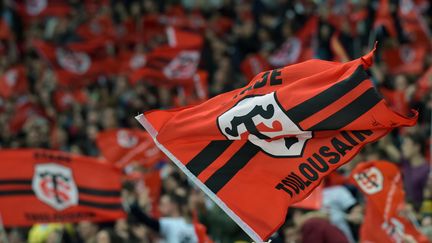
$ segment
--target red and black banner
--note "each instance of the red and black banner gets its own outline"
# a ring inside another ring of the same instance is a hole
[[[20,150],[4,150],[0,151],[1,162],[0,167],[0,210],[2,214],[3,222],[6,227],[29,226],[37,223],[60,222],[75,222],[86,220],[97,222],[102,221],[113,221],[124,216],[120,195],[121,183],[121,175],[120,171],[107,163],[103,163],[93,158],[69,154],[57,151],[33,149],[24,149]]]
[[[160,149],[185,172],[187,176],[204,191],[256,241],[265,240],[283,224],[289,206],[304,199],[320,184],[323,178],[355,156],[365,144],[378,140],[396,127],[415,125],[417,118],[415,113],[412,117],[405,117],[391,110],[375,89],[366,71],[372,63],[373,52],[352,62],[342,63],[313,60],[260,73],[245,87],[222,94],[198,105],[169,110],[150,111],[136,117],[155,140]]]

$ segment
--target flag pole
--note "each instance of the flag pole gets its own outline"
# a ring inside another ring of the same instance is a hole
[[[0,212],[0,233],[2,233],[2,241],[6,243],[9,243],[6,232],[4,226],[1,214]]]

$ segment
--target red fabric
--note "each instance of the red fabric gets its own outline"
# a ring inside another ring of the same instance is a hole
[[[10,29],[7,23],[4,21],[0,19],[0,40],[8,40],[12,38],[12,34]]]
[[[344,234],[335,226],[331,224],[328,220],[320,218],[313,218],[306,221],[303,225],[301,229],[302,242],[325,243],[330,243],[328,242],[337,243],[347,243],[349,242],[346,238]]]
[[[155,85],[161,85],[171,87],[179,85],[189,85],[193,84],[193,77],[196,73],[200,58],[200,54],[198,50],[191,50],[176,48],[164,47],[160,47],[151,52],[147,57],[147,62],[145,67],[136,70],[129,75],[130,82],[134,84],[142,79],[151,82]]]
[[[402,242],[402,237],[406,234],[413,236],[417,242],[422,243],[429,242],[425,236],[421,234],[407,218],[401,216],[400,212],[405,206],[405,194],[402,183],[401,174],[397,166],[391,162],[383,161],[373,161],[358,164],[352,172],[351,177],[356,186],[362,191],[366,198],[366,209],[365,218],[360,230],[360,238],[361,242],[381,243],[392,242]]]
[[[87,39],[91,39],[97,37],[114,38],[115,34],[115,27],[113,22],[111,16],[107,15],[97,15],[97,16],[93,18],[88,22],[79,26],[77,29],[76,33],[83,38]]]
[[[4,97],[5,98],[9,98],[13,96],[14,95],[19,95],[28,91],[28,85],[26,75],[25,67],[23,66],[18,66],[10,68],[4,72],[0,78],[0,96]]]
[[[209,28],[212,29],[215,33],[215,34],[219,36],[223,36],[225,34],[229,31],[230,31],[234,23],[233,22],[230,18],[222,16],[217,16],[210,20],[208,29]]]
[[[150,135],[143,131],[135,129],[114,129],[98,133],[96,141],[97,145],[101,151],[102,155],[110,162],[121,168],[126,166],[133,161],[138,162],[148,167],[152,166],[161,159],[161,154],[159,150],[151,139]]]
[[[199,70],[191,79],[192,82],[178,87],[178,94],[175,98],[174,103],[177,106],[192,105],[196,105],[202,103],[208,99],[208,73],[203,70]]]
[[[152,214],[155,218],[160,216],[159,207],[160,195],[161,197],[162,182],[159,169],[154,171],[151,171],[144,174],[143,180],[145,185],[149,190],[149,196],[152,200]]]
[[[20,102],[15,105],[15,112],[9,123],[9,127],[13,133],[17,133],[22,129],[24,125],[29,119],[37,117],[41,117],[46,118],[46,115],[43,109],[39,106],[29,101],[22,101],[24,102]]]
[[[102,55],[100,52],[97,57],[98,52],[103,46],[105,43],[105,38],[99,38],[88,42],[74,43],[64,47],[56,46],[43,41],[33,41],[33,45],[41,56],[52,64],[59,83],[64,87],[75,88],[85,86],[89,82],[96,79],[100,75],[114,73],[118,70],[116,61],[114,58]]]
[[[168,46],[174,48],[196,49],[198,49],[202,48],[203,43],[203,38],[200,34],[188,31],[182,31],[178,29],[176,29],[172,27],[167,27],[166,30],[167,38],[168,42]]]
[[[144,53],[136,52],[132,52],[124,51],[119,54],[118,58],[120,62],[119,72],[125,74],[129,74],[129,73],[144,67],[147,61],[146,55]]]
[[[120,171],[107,164],[101,163],[93,158],[69,154],[57,151],[28,149],[0,151],[2,162],[0,166],[0,176],[1,180],[0,189],[3,195],[0,199],[0,209],[2,213],[3,224],[7,227],[30,226],[36,223],[61,222],[78,222],[84,220],[95,221],[111,221],[125,217],[121,204],[120,191],[121,187],[120,180]]]
[[[150,170],[143,173],[138,173],[134,172],[130,174],[126,175],[125,180],[131,180],[136,182],[136,189],[138,193],[148,193],[148,195],[151,200],[151,212],[152,216],[156,218],[160,217],[159,204],[162,186],[162,182],[159,170]]]
[[[343,185],[347,183],[348,179],[348,178],[342,175],[337,171],[333,171],[335,172],[330,173],[328,177],[325,178],[325,187],[329,187],[339,185]]]
[[[318,22],[318,18],[310,18],[305,24],[294,36],[287,39],[275,52],[271,54],[268,61],[274,67],[280,67],[311,59],[313,52],[311,48],[310,48],[313,35],[316,33]]]
[[[259,54],[253,54],[255,55],[251,55],[244,59],[240,66],[241,72],[245,75],[248,80],[250,80],[256,76],[258,74],[262,72],[270,69],[270,66],[267,60]]]
[[[384,88],[381,88],[380,91],[386,100],[393,109],[398,112],[403,114],[407,114],[410,110],[409,105],[406,98],[405,91],[406,90],[392,90]]]
[[[420,11],[419,6],[420,4],[416,3],[411,0],[405,0],[401,1],[398,13],[398,17],[400,18],[402,28],[405,34],[407,34],[416,44],[421,45],[428,46],[430,49],[430,39],[431,33],[427,26],[427,23]]]
[[[237,216],[236,221],[256,240],[262,240],[267,238],[283,224],[288,206],[305,198],[322,180],[328,174],[354,157],[365,144],[376,140],[385,135],[394,127],[412,125],[416,123],[417,117],[404,117],[392,111],[376,92],[364,69],[371,65],[373,54],[371,53],[363,57],[344,64],[317,60],[313,60],[275,70],[268,71],[256,76],[246,87],[219,95],[199,105],[170,110],[160,110],[147,112],[137,118],[167,155],[211,197],[225,210]],[[319,159],[322,163],[322,168],[317,164]]]
[[[199,222],[198,215],[196,211],[193,211],[192,214],[192,220],[197,238],[199,243],[213,243],[213,242],[207,234],[207,229],[204,225]]]
[[[61,17],[67,15],[71,12],[71,8],[67,2],[62,0],[20,0],[17,4],[18,12],[25,17],[25,22],[30,22],[34,18],[53,16]]]
[[[387,66],[389,73],[394,75],[399,74],[420,74],[423,69],[424,62],[426,54],[426,49],[422,46],[417,45],[413,44],[406,44],[399,47],[389,49],[383,52],[383,60]]]
[[[166,27],[172,27],[178,29],[189,30],[194,31],[198,31],[202,32],[206,27],[206,22],[202,15],[198,12],[192,12],[186,16],[183,10],[179,11],[172,11],[168,10],[163,14],[150,14],[142,17],[142,21],[143,25],[146,30],[149,28],[155,32],[158,30],[165,30]]]
[[[298,208],[313,210],[317,210],[321,209],[323,200],[323,187],[324,186],[320,185],[311,193],[304,199],[303,200],[292,205],[291,207]]]
[[[108,6],[110,3],[110,1],[108,0],[84,0],[85,10],[91,14],[96,14],[98,10],[102,7]]]
[[[376,13],[375,17],[374,28],[381,27],[381,26],[385,28],[388,32],[391,37],[396,37],[397,33],[393,18],[390,11],[390,1],[388,0],[380,0],[379,3]]]
[[[70,91],[66,90],[56,90],[54,93],[54,101],[57,111],[62,112],[72,107],[74,103],[78,104],[82,104],[81,105],[86,103],[88,99],[87,95],[83,90],[79,89],[77,90]]]
[[[432,65],[417,82],[417,87],[415,95],[416,99],[419,100],[423,98],[431,92],[432,84]]]

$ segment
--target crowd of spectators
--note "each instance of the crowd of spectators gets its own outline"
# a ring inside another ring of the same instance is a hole
[[[180,26],[203,36],[204,40],[199,68],[208,72],[208,92],[210,97],[245,85],[250,77],[245,68],[245,61],[252,57],[258,60],[258,68],[277,66],[280,61],[275,53],[284,48],[296,48],[295,43],[286,43],[301,32],[311,32],[310,38],[301,41],[302,56],[334,61],[345,61],[359,57],[372,49],[378,40],[376,62],[371,71],[373,81],[389,100],[391,105],[402,112],[409,112],[408,106],[419,111],[418,125],[410,128],[395,129],[390,135],[367,147],[351,162],[339,169],[338,174],[347,176],[357,162],[384,158],[395,163],[401,168],[410,213],[414,216],[419,228],[432,240],[432,178],[430,172],[429,135],[431,131],[432,95],[431,49],[432,5],[429,1],[415,0],[350,0],[164,0],[48,1],[48,5],[64,1],[70,8],[66,14],[49,14],[39,17],[29,17],[21,12],[24,3],[37,5],[39,1],[22,1],[2,0],[0,7],[1,20],[0,63],[0,75],[3,79],[9,69],[19,66],[25,69],[25,88],[0,97],[0,148],[41,148],[54,149],[91,156],[101,156],[95,141],[99,131],[115,128],[141,128],[134,116],[150,109],[176,107],[177,87],[157,86],[144,78],[135,84],[129,83],[127,75],[109,72],[90,79],[78,87],[64,87],[52,66],[33,47],[34,40],[43,40],[60,46],[82,41],[76,30],[98,18],[107,18],[119,32],[125,26],[138,27],[145,17],[152,16],[171,18],[172,24],[185,19],[192,23],[187,26]],[[8,228],[0,242],[12,242],[154,242],[162,236],[170,243],[181,242],[169,233],[178,227],[188,227],[192,210],[207,228],[208,235],[216,242],[251,241],[243,231],[199,190],[189,183],[186,177],[168,160],[158,164],[162,178],[162,194],[158,203],[158,211],[167,221],[155,219],[151,214],[152,201],[144,185],[129,181],[124,182],[122,194],[127,209],[131,212],[127,218],[101,224],[84,221],[76,224],[59,224],[37,225],[30,228]],[[358,242],[364,206],[360,193],[352,186],[343,184],[326,188],[323,210],[314,212],[291,211],[284,226],[273,237],[273,242],[300,242],[301,234],[317,234],[307,231],[304,218],[307,213],[323,231],[333,232],[333,240],[341,239],[345,242]],[[163,40],[155,39],[131,43],[108,43],[105,51],[121,65],[116,55],[124,48],[146,53]],[[391,71],[395,57],[386,57],[391,50],[397,50],[405,66],[410,66],[420,56],[420,64],[411,70],[396,72]],[[410,32],[400,15],[404,11],[415,11],[420,31]],[[62,105],[58,104],[58,90],[75,95]],[[382,11],[393,28],[385,24],[379,25],[377,20]],[[307,30],[303,30],[314,17],[318,23]],[[85,97],[84,102],[75,96],[76,92]],[[293,63],[302,59],[286,60],[284,64]],[[417,33],[424,31],[426,40]],[[145,35],[146,28],[136,32]],[[194,242],[193,236],[184,242]]]

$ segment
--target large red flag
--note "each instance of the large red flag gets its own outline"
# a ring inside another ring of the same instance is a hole
[[[367,201],[365,218],[360,231],[360,241],[370,243],[403,242],[403,236],[410,235],[415,238],[417,243],[429,242],[426,237],[419,232],[408,218],[401,216],[401,212],[405,206],[405,194],[402,183],[401,174],[397,166],[390,162],[384,161],[371,161],[373,162],[360,163],[352,172],[351,176],[357,187],[362,191],[365,196]]]
[[[96,142],[103,156],[109,161],[113,163],[118,167],[123,168],[131,162],[135,161],[147,166],[151,166],[160,160],[162,156],[160,151],[155,144],[148,133],[137,129],[114,129],[111,130],[100,132],[97,137]]]
[[[267,238],[283,224],[288,206],[305,198],[327,175],[356,155],[365,144],[376,140],[388,133],[394,127],[414,125],[417,119],[416,115],[411,118],[405,117],[392,111],[374,88],[365,69],[371,65],[373,54],[371,53],[363,57],[346,63],[312,60],[278,69],[267,71],[256,76],[246,87],[219,95],[199,105],[170,110],[151,111],[136,117],[155,140],[157,145],[205,192],[256,241],[261,241]]]
[[[99,221],[112,221],[124,216],[120,198],[121,180],[121,174],[119,170],[108,164],[100,163],[97,159],[55,151],[34,149],[25,149],[21,150],[0,150],[0,209],[5,226],[9,227],[18,226],[29,226],[36,223],[59,222],[77,222],[82,220]]]

